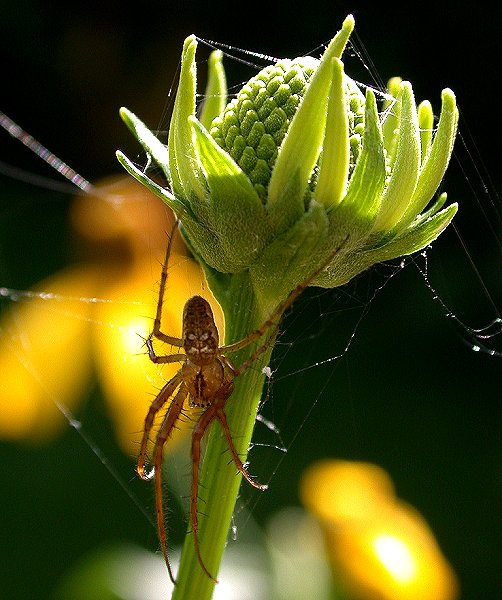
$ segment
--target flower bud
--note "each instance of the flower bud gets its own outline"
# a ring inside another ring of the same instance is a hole
[[[195,116],[196,40],[192,35],[184,43],[180,80],[166,148],[135,115],[121,108],[122,118],[167,177],[169,188],[158,186],[119,152],[117,156],[126,169],[165,201],[179,216],[188,245],[209,274],[231,274],[248,273],[256,293],[264,302],[274,306],[321,265],[327,266],[312,283],[328,287],[340,286],[373,264],[418,251],[432,242],[448,226],[458,207],[455,203],[442,210],[446,195],[428,208],[448,165],[455,139],[458,115],[454,93],[447,89],[442,92],[442,107],[437,131],[432,133],[432,109],[426,101],[417,109],[411,84],[393,78],[382,114],[378,112],[374,93],[369,88],[364,95],[354,81],[345,74],[341,56],[354,26],[354,19],[348,16],[320,59],[305,57],[279,61],[263,69],[217,114],[227,93],[220,52],[213,53],[209,65],[210,94],[200,120]]]

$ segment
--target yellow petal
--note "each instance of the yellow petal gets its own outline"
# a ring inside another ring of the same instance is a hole
[[[132,248],[134,255],[150,254],[160,248],[161,254],[166,244],[166,233],[171,231],[174,220],[173,214],[160,199],[129,176],[106,178],[95,186],[96,194],[78,196],[73,200],[70,214],[73,227],[77,233],[93,244],[112,241],[126,243]],[[174,253],[185,254],[186,249],[179,235],[174,243]]]
[[[347,590],[356,598],[391,600],[453,600],[458,597],[458,586],[454,572],[443,555],[429,527],[423,518],[417,511],[403,503],[397,503],[381,510],[370,519],[339,527],[335,525],[327,528],[327,539],[330,556]]]
[[[358,462],[326,460],[315,464],[307,470],[302,479],[301,488],[301,497],[304,504],[310,511],[320,519],[330,521],[357,518],[365,518],[370,514],[379,511],[382,504],[387,504],[394,495],[394,487],[390,478],[385,470],[374,464]]]
[[[363,600],[452,600],[458,597],[458,585],[455,574],[440,549],[427,523],[415,509],[396,498],[391,479],[385,471],[378,466],[365,463],[326,460],[312,466],[303,477],[300,490],[302,499],[307,508],[320,520],[325,532],[327,551],[336,573],[351,597]]]
[[[46,440],[68,424],[62,413],[67,409],[73,412],[86,392],[91,370],[90,355],[90,326],[94,304],[87,300],[95,296],[99,272],[91,268],[73,268],[41,282],[33,292],[27,292],[28,297],[13,306],[1,323],[0,362],[0,437],[35,442]]]

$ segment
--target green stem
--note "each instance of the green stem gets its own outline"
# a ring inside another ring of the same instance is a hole
[[[213,423],[207,437],[207,444],[199,484],[199,538],[202,557],[207,568],[216,578],[227,539],[242,477],[231,460],[219,423]],[[272,350],[272,345],[235,381],[235,389],[228,401],[225,410],[236,449],[244,463],[250,444],[265,378],[261,368],[268,364]],[[226,329],[225,333],[226,343],[243,338],[261,324],[269,315],[263,315],[257,303],[247,273],[231,277],[223,298],[219,298],[225,313]],[[199,564],[189,523],[172,600],[204,600],[211,599],[215,583],[203,572]],[[237,367],[251,356],[258,346],[263,343],[263,339],[230,357]]]

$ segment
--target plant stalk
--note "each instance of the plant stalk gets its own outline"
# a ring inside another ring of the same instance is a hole
[[[206,567],[214,577],[218,579],[218,572],[228,535],[242,477],[232,461],[219,423],[214,422],[207,435],[207,442],[198,489],[199,535],[201,554]],[[272,342],[264,353],[260,355],[246,371],[235,380],[235,388],[227,403],[225,410],[235,447],[244,463],[248,452],[265,379],[262,369],[269,361],[273,346]],[[247,273],[230,277],[230,284],[218,298],[225,313],[225,343],[233,342],[245,337],[263,323],[270,315],[259,309]],[[212,596],[215,584],[203,571],[199,563],[189,522],[172,600],[209,600]],[[266,340],[266,334],[261,339],[231,356],[231,360],[238,367],[254,353]]]

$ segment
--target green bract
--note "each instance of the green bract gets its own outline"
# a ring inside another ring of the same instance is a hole
[[[375,263],[412,253],[425,247],[445,229],[458,209],[455,203],[442,210],[447,195],[442,194],[432,207],[428,207],[443,177],[451,155],[456,132],[458,113],[453,92],[447,89],[442,92],[442,106],[437,130],[432,132],[433,115],[430,103],[424,102],[417,108],[410,82],[393,81],[390,91],[393,97],[379,115],[373,91],[367,90],[365,96],[345,73],[340,59],[355,22],[350,15],[319,60],[309,57],[278,61],[253,77],[226,107],[226,86],[220,51],[213,53],[209,65],[210,77],[201,119],[196,118],[196,37],[188,37],[184,44],[179,85],[166,148],[134,114],[122,108],[121,116],[142,145],[164,172],[170,189],[160,187],[119,152],[117,157],[127,170],[167,203],[180,218],[189,245],[208,273],[238,274],[246,270],[258,300],[272,307],[333,255],[333,259],[313,283],[326,287],[340,286]],[[344,239],[343,249],[334,254]]]

